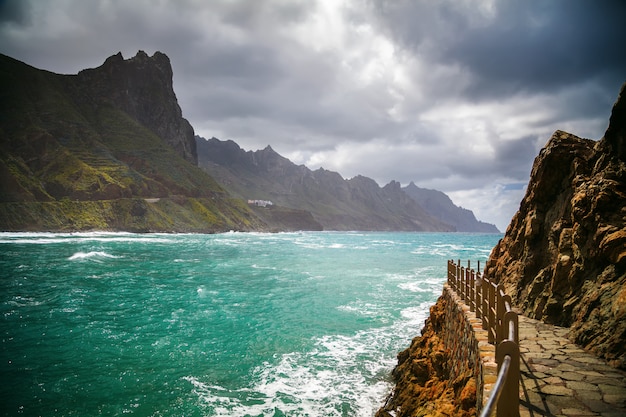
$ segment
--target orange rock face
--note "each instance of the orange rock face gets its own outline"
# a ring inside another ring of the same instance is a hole
[[[397,384],[394,391],[389,397],[385,405],[377,412],[376,417],[403,417],[426,416],[468,417],[476,415],[476,382],[474,377],[468,374],[457,377],[454,381],[450,381],[450,353],[444,344],[441,336],[444,323],[446,301],[442,296],[430,310],[430,315],[422,332],[422,336],[413,339],[410,347],[398,354],[398,364],[392,373]]]

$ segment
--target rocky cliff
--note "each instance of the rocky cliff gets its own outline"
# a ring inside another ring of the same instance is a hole
[[[620,369],[626,369],[626,83],[613,109],[605,136],[599,141],[583,139],[561,131],[556,131],[534,161],[527,192],[503,237],[491,253],[483,274],[504,284],[507,292],[526,315],[563,326],[570,326],[570,338]],[[462,416],[475,415],[476,392],[470,375],[462,375],[453,381],[450,376],[450,348],[442,340],[447,299],[441,296],[431,310],[421,336],[414,338],[409,348],[398,354],[398,364],[393,371],[395,388],[375,417],[434,416]]]
[[[172,87],[172,71],[168,57],[158,51],[151,58],[141,51],[134,57],[125,61],[120,53],[107,59],[101,67],[82,71],[76,75],[60,75],[37,69],[0,54],[0,230],[82,230],[99,229],[141,231],[185,231],[212,232],[228,230],[263,230],[268,226],[256,216],[244,202],[234,199],[209,176],[195,165],[196,157],[193,129],[183,117]]]
[[[556,131],[535,159],[527,192],[504,237],[493,250],[486,267],[486,275],[503,283],[507,291],[528,316],[562,326],[571,326],[570,337],[576,342],[619,368],[626,369],[626,84],[612,110],[608,129],[600,141],[582,139],[562,131]]]
[[[68,85],[79,105],[95,109],[105,104],[117,107],[158,135],[162,140],[173,148],[185,159],[196,165],[197,158],[193,127],[183,117],[173,89],[173,73],[169,58],[158,50],[151,58],[143,51],[139,51],[134,57],[125,60],[121,53],[111,56],[98,68],[80,71]]]
[[[422,335],[414,338],[409,348],[398,354],[398,364],[393,371],[393,376],[396,383],[393,393],[389,395],[383,407],[376,413],[376,417],[409,417],[418,416],[447,417],[468,417],[476,415],[476,380],[470,373],[459,375],[455,380],[451,381],[451,358],[449,347],[445,345],[442,335],[445,327],[445,315],[447,299],[440,297],[435,305],[431,307],[430,314],[422,331]]]

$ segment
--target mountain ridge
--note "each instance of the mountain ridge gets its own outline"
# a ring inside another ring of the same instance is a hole
[[[312,170],[303,165],[297,165],[274,151],[270,145],[259,151],[245,151],[233,140],[207,139],[196,136],[199,166],[207,172],[234,195],[238,197],[270,200],[284,206],[310,211],[316,219],[327,230],[392,230],[415,231],[449,231],[500,233],[495,226],[477,221],[471,211],[456,207],[444,193],[438,192],[447,198],[453,209],[447,208],[451,212],[464,211],[477,225],[473,229],[467,226],[471,221],[458,222],[454,225],[437,216],[441,205],[433,211],[425,210],[420,200],[411,196],[398,182],[392,181],[381,188],[373,179],[360,175],[346,180],[339,173],[321,168]]]
[[[455,205],[448,195],[440,191],[431,189],[421,188],[412,182],[402,189],[417,202],[429,213],[440,220],[449,224],[455,227],[457,231],[480,233],[500,233],[500,231],[495,225],[477,220],[472,211]]]
[[[106,59],[102,66],[94,69],[80,70],[76,77],[78,82],[89,85],[93,95],[90,97],[82,95],[77,101],[82,105],[94,105],[92,97],[102,97],[149,128],[180,154],[185,159],[197,166],[197,159],[193,127],[183,116],[173,89],[173,72],[169,58],[157,50],[151,58],[140,49],[135,56],[125,60],[120,52]]]

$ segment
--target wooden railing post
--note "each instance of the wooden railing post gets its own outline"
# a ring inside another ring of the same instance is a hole
[[[505,311],[504,298],[504,288],[502,284],[499,284],[496,288],[496,343],[499,343],[506,338],[505,330],[503,327],[503,320]]]
[[[507,311],[504,316],[503,323],[507,333],[508,334],[507,339],[512,340],[515,344],[519,346],[519,330],[518,332],[519,324],[519,319],[517,314],[513,311]],[[513,331],[511,331],[511,327],[513,327]]]
[[[461,265],[460,264],[458,268],[459,274],[459,290],[458,294],[464,302],[464,290],[465,284],[464,280],[465,276],[465,267]]]
[[[476,319],[482,319],[483,313],[483,291],[482,293],[483,278],[480,274],[480,262],[478,264],[479,269],[476,273],[476,280],[474,283],[474,290],[476,293]]]
[[[493,284],[494,283],[489,282],[488,289],[488,342],[492,344],[496,344],[496,310],[495,312],[496,306],[496,289]]]
[[[468,287],[470,295],[469,297],[470,301],[470,311],[475,313],[476,309],[476,276],[473,269],[470,269],[469,274],[469,280]]]
[[[502,338],[511,340],[510,337],[507,319],[507,313],[510,309],[512,305],[511,298],[509,295],[504,292],[504,287],[502,287],[502,291],[501,295],[502,299],[502,315],[501,319],[502,331]]]
[[[470,270],[469,266],[465,268],[464,280],[465,286],[464,285],[465,297],[465,301],[466,305],[469,305],[470,296],[469,289],[469,272]]]
[[[481,293],[482,293],[482,326],[483,330],[489,330],[489,319],[488,321],[489,313],[489,288],[490,284],[488,280],[483,277]]]

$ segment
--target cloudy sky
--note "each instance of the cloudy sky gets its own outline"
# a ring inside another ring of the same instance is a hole
[[[248,151],[269,146],[295,163],[337,171],[346,179],[359,174],[373,178],[382,186],[392,180],[445,191],[457,204],[473,210],[477,217],[504,230],[521,201],[534,157],[557,128],[585,137],[599,140],[606,130],[610,110],[626,77],[626,2],[619,0],[251,0],[92,0],[0,0],[0,52],[42,69],[68,74],[101,65],[107,57],[121,51],[126,59],[143,50],[151,56],[157,50],[169,55],[174,71],[174,87],[184,114],[200,136],[233,140]]]

